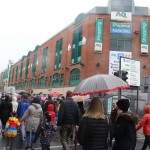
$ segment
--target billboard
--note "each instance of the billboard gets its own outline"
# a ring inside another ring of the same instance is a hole
[[[128,77],[127,81],[129,85],[134,86],[140,86],[140,61],[134,60],[129,58],[121,57],[120,60],[121,66],[121,70],[129,72],[128,73],[127,77]]]
[[[110,33],[127,34],[132,34],[132,23],[118,22],[111,22],[110,27]]]
[[[97,19],[96,22],[95,35],[95,46],[94,50],[96,51],[100,51],[101,53],[102,49],[103,35],[103,19]]]
[[[110,75],[114,75],[114,71],[115,72],[119,70],[119,68],[120,57],[122,57],[132,58],[132,53],[130,52],[114,51],[110,51],[109,60],[109,73]]]
[[[142,20],[141,23],[141,53],[148,53],[148,33],[149,35],[148,30],[148,21]]]
[[[132,20],[132,13],[130,12],[114,11],[112,11],[111,14],[111,20],[119,21],[124,22],[131,22]]]

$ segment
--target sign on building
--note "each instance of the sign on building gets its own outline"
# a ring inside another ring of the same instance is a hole
[[[143,20],[141,22],[141,53],[143,53],[147,54],[148,52],[148,33],[149,35],[148,28],[148,21],[146,20],[147,21]]]
[[[112,11],[111,14],[111,20],[125,22],[131,22],[132,20],[132,13],[130,12],[114,11]]]
[[[102,48],[103,36],[103,19],[97,19],[96,22],[95,36],[95,46],[94,50],[97,51],[102,52]]]
[[[110,51],[109,60],[109,73],[110,75],[114,75],[114,71],[115,72],[119,70],[119,65],[120,57],[132,58],[132,53],[130,52],[114,51]]]
[[[132,23],[118,22],[113,22],[115,21],[111,22],[110,27],[110,31],[111,33],[126,34],[132,34]]]

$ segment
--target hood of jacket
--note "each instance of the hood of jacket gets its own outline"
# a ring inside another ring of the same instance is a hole
[[[17,102],[17,97],[13,96],[12,98],[12,102]]]
[[[34,108],[37,109],[41,108],[41,105],[36,103],[32,103],[32,106],[36,107]]]
[[[119,116],[125,119],[133,122],[137,122],[138,121],[139,115],[130,113],[131,112],[122,112]]]
[[[48,111],[54,111],[54,105],[53,104],[49,104],[48,107]]]
[[[145,113],[150,114],[150,105],[148,105],[144,107],[144,109]]]

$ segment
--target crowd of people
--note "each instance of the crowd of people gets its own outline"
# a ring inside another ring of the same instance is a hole
[[[113,106],[110,117],[104,113],[103,99],[97,97],[93,97],[89,105],[85,109],[83,102],[75,102],[72,97],[72,93],[70,90],[66,93],[66,97],[62,96],[57,99],[57,102],[52,99],[51,95],[44,99],[39,96],[28,97],[27,93],[19,96],[14,95],[10,96],[6,94],[1,96],[0,103],[0,117],[2,125],[2,134],[7,137],[7,143],[6,148],[12,150],[14,143],[14,139],[17,135],[17,133],[20,133],[20,140],[27,143],[26,148],[24,149],[29,149],[33,150],[33,143],[35,143],[40,136],[41,150],[50,150],[50,145],[52,138],[52,132],[59,132],[60,136],[60,140],[62,144],[63,150],[69,150],[68,140],[72,137],[77,145],[77,141],[81,145],[83,150],[110,150],[108,149],[117,150],[135,150],[136,146],[136,131],[143,127],[143,132],[145,136],[145,140],[143,145],[142,150],[145,150],[148,145],[150,149],[150,106],[145,106],[145,114],[140,123],[138,124],[139,115],[129,112],[130,103],[128,99],[121,99],[114,103],[113,102]]]

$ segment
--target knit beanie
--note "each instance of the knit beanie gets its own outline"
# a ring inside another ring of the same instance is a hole
[[[128,111],[128,109],[130,105],[130,103],[128,99],[120,99],[120,101],[119,99],[117,103],[116,103],[119,109],[120,109],[124,112]]]

